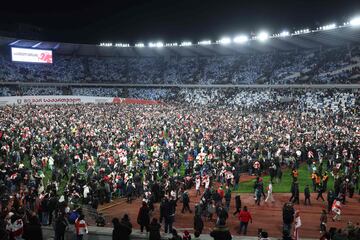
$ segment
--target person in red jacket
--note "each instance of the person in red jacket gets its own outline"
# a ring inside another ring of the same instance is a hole
[[[225,193],[222,186],[220,186],[217,191],[221,199],[221,202],[224,197]]]
[[[244,229],[244,235],[246,235],[247,231],[248,222],[250,221],[252,224],[252,218],[250,212],[247,210],[247,206],[244,206],[242,212],[241,210],[238,216],[239,221],[240,219],[240,229],[239,233],[241,234],[242,232],[243,227]]]

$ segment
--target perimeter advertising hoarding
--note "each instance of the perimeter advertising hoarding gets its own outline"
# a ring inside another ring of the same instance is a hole
[[[125,104],[161,104],[160,101],[140,99],[123,98],[115,97],[107,97],[85,96],[56,95],[56,96],[49,95],[47,96],[18,96],[4,97],[0,97],[0,106],[9,105],[43,105],[66,104],[84,104],[89,103],[102,104],[106,103]]]
[[[41,63],[45,63],[49,64],[53,63],[52,51],[50,50],[33,49],[12,47],[11,49],[12,57],[12,61],[19,62]]]

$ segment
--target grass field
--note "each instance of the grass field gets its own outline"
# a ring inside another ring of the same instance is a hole
[[[273,188],[273,192],[278,193],[289,193],[291,188],[292,178],[290,169],[288,169],[283,172],[282,181],[278,183],[274,180]],[[303,192],[306,184],[309,184],[311,192],[312,190],[312,185],[311,174],[308,170],[306,164],[302,164],[298,170],[299,174],[298,180],[299,184],[300,192]],[[239,184],[239,188],[235,191],[234,192],[246,193],[250,193],[254,192],[253,186],[254,186],[255,179],[245,182]],[[329,173],[329,178],[328,182],[327,189],[332,189],[333,187],[333,178]],[[268,185],[270,181],[270,176],[264,176],[263,178],[265,190]]]

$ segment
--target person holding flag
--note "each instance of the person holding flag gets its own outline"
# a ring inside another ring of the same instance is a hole
[[[332,212],[336,215],[331,219],[334,221],[340,221],[341,217],[341,203],[339,198],[337,198],[333,201],[332,208]]]

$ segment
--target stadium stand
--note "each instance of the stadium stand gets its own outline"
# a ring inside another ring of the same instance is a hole
[[[239,54],[227,56],[172,57],[168,60],[164,57],[82,57],[57,55],[51,65],[11,62],[10,57],[0,56],[0,81],[5,82],[21,81],[26,82],[52,82],[67,83],[71,82],[78,83],[84,82],[113,83],[172,84],[199,84],[203,85],[218,84],[291,84],[298,83],[302,84],[351,83],[357,83],[360,78],[360,55],[359,46],[354,46],[349,49],[345,47],[332,48],[320,50],[313,50],[267,53]]]

